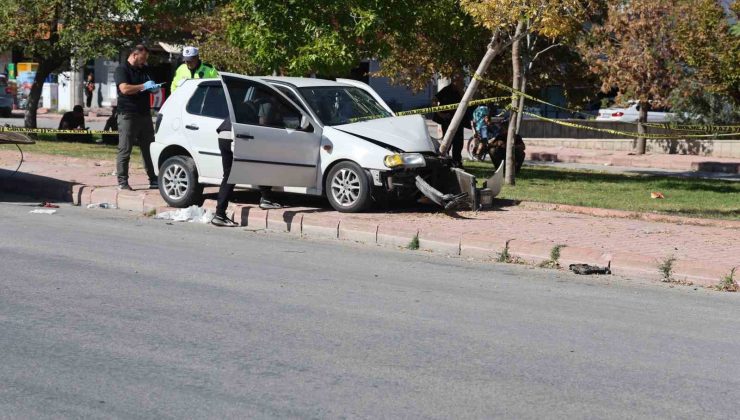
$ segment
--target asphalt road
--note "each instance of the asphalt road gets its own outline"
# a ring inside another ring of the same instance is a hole
[[[322,242],[190,224],[169,224],[114,210],[92,210],[64,207],[55,215],[29,215],[30,207],[0,202],[0,418],[634,418],[740,418],[740,295],[630,280],[578,277],[561,272],[510,265],[479,264],[422,253],[331,242]]]

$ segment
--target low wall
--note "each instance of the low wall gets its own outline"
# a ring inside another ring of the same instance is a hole
[[[647,152],[665,154],[677,154],[707,156],[727,158],[740,158],[740,140],[733,140],[723,139],[719,140],[707,139],[698,140],[694,139],[686,140],[681,139],[661,140],[648,139],[646,145]],[[563,138],[534,138],[523,135],[526,144],[541,147],[562,147],[580,149],[617,151],[629,152],[635,148],[635,139]]]
[[[536,119],[523,119],[520,129],[520,134],[525,138],[557,138],[580,139],[613,139],[617,138],[628,139],[634,138],[631,136],[625,136],[580,128],[566,126]],[[637,125],[633,123],[629,123],[589,120],[576,119],[561,119],[559,121],[602,129],[614,130],[631,133],[637,133]],[[677,135],[676,131],[668,130],[659,128],[647,127],[648,134],[660,134]],[[728,138],[739,140],[740,134]],[[729,137],[720,137],[719,140],[725,140]]]

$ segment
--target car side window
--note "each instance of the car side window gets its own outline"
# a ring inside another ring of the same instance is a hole
[[[201,115],[219,119],[224,119],[229,116],[228,107],[222,86],[208,86],[203,103]]]
[[[207,86],[198,86],[186,106],[186,111],[191,114],[196,115],[201,115],[203,104],[208,88]]]
[[[297,129],[300,125],[301,114],[277,93],[257,83],[247,80],[230,77],[224,77],[234,111],[234,117],[237,123],[277,128]]]

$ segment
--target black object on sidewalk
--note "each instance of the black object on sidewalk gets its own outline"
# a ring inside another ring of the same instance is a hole
[[[607,267],[602,267],[585,264],[570,264],[569,267],[570,270],[577,274],[583,275],[600,274],[611,274],[610,265],[610,261]]]

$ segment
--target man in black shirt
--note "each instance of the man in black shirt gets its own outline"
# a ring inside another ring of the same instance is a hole
[[[63,130],[85,130],[85,125],[83,108],[79,105],[75,105],[72,111],[64,113],[57,128]],[[57,139],[61,141],[92,141],[92,136],[88,134],[62,134],[57,134]]]
[[[154,134],[150,106],[150,97],[149,93],[158,91],[159,87],[151,78],[146,65],[149,52],[148,48],[142,45],[137,45],[131,52],[127,60],[116,69],[114,77],[118,95],[117,109],[118,113],[119,140],[117,162],[118,190],[132,190],[128,182],[129,163],[133,144],[137,142],[140,146],[144,163],[149,180],[149,189],[158,189],[158,182],[154,170],[149,148],[154,139]]]

